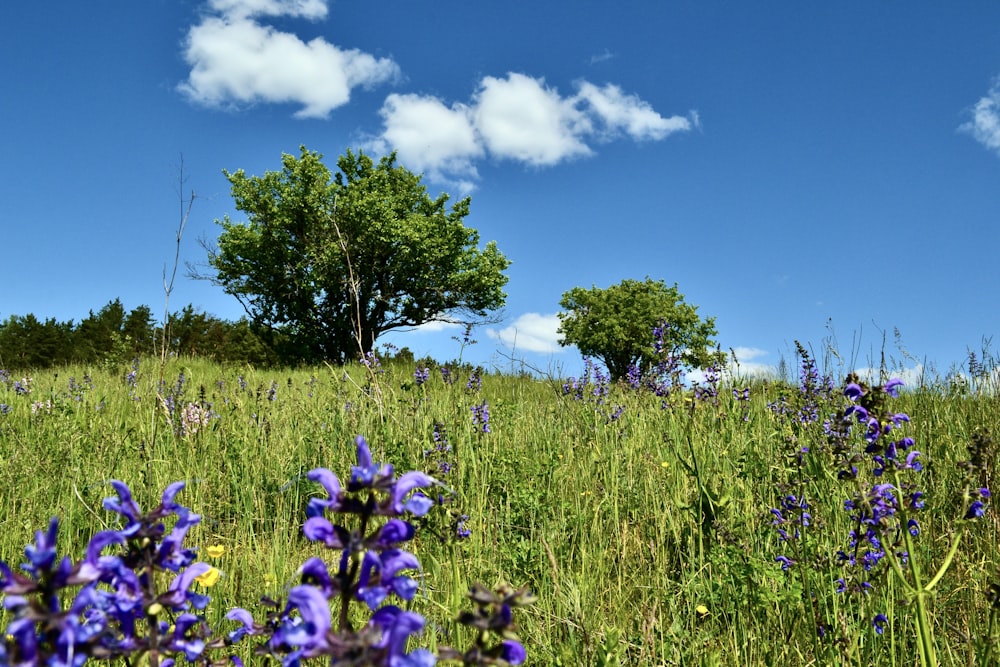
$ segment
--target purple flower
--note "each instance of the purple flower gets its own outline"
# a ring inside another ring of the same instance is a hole
[[[391,511],[396,515],[400,515],[405,510],[417,516],[423,516],[433,505],[433,501],[423,494],[418,492],[413,494],[404,504],[404,498],[412,491],[417,488],[426,488],[435,484],[435,480],[425,473],[418,471],[409,471],[401,476],[390,489],[391,505]]]
[[[37,662],[38,654],[38,639],[35,633],[34,622],[28,618],[21,618],[9,623],[5,633],[12,639],[15,646],[17,646],[20,663],[9,663],[18,667],[42,664]]]
[[[991,496],[989,489],[985,487],[981,487],[972,492],[973,501],[970,505],[965,516],[966,519],[973,519],[982,517],[985,513],[986,507],[984,500],[989,500]]]
[[[852,405],[845,410],[845,417],[847,416],[854,415],[858,423],[870,423],[870,417],[867,409],[859,405]]]
[[[883,388],[883,391],[890,395],[891,397],[896,398],[898,397],[898,392],[900,387],[904,386],[904,382],[900,378],[895,378],[889,380]]]
[[[141,512],[137,504],[133,499],[129,487],[122,482],[116,480],[111,480],[111,485],[118,492],[118,496],[109,497],[104,499],[103,505],[105,509],[119,513],[128,520],[127,528],[137,523],[141,516]]]
[[[346,549],[350,540],[350,536],[347,530],[339,526],[335,526],[328,520],[321,516],[314,516],[307,519],[303,527],[303,535],[311,541],[316,541],[323,542],[327,548],[334,549]]]
[[[113,566],[120,560],[116,557],[104,557],[100,555],[104,548],[113,543],[122,543],[126,540],[116,531],[101,531],[92,537],[88,545],[84,559],[77,567],[76,572],[71,579],[70,584],[88,583],[96,580],[102,576],[107,568]]]
[[[425,624],[424,619],[416,613],[405,611],[390,605],[379,609],[372,615],[371,624],[382,629],[382,638],[378,646],[387,649],[387,663],[392,667],[432,667],[436,662],[435,656],[425,649],[417,649],[409,653],[404,652],[409,636],[421,633]]]
[[[849,469],[843,469],[838,472],[838,480],[851,479],[856,479],[858,474],[858,469],[856,465],[851,465]]]
[[[467,526],[466,522],[468,521],[469,517],[468,515],[462,514],[456,522],[455,527],[455,531],[457,539],[468,539],[471,535],[471,531]]]
[[[985,513],[985,505],[981,500],[977,499],[971,503],[965,515],[965,519],[970,519],[981,518]]]
[[[640,367],[636,364],[630,364],[627,369],[625,378],[626,382],[630,389],[637,390],[641,387],[642,375]]]
[[[388,549],[402,542],[412,539],[415,533],[414,527],[408,522],[395,518],[388,520],[379,531],[374,544],[381,549]]]
[[[310,471],[307,476],[309,480],[320,483],[328,493],[329,499],[325,500],[317,498],[310,498],[306,511],[308,517],[322,516],[328,510],[335,512],[339,510],[343,494],[342,488],[339,480],[330,470],[323,468],[318,468]]]
[[[474,393],[479,391],[481,389],[482,383],[481,375],[482,369],[478,367],[471,373],[466,385],[466,389]]]
[[[234,643],[239,642],[244,636],[261,634],[263,627],[256,624],[248,611],[242,608],[233,608],[224,616],[228,620],[236,620],[243,626],[229,633],[229,639]]]
[[[851,382],[846,385],[843,391],[844,396],[853,401],[859,400],[864,393],[859,384]]]
[[[326,637],[331,630],[331,614],[328,601],[317,588],[307,585],[293,587],[289,593],[286,611],[286,621],[276,633],[274,638],[290,645],[302,647],[306,656],[319,655],[330,646]],[[300,622],[291,621],[288,613],[293,609],[298,609]]]
[[[384,371],[380,359],[375,351],[369,351],[368,353],[360,357],[360,362],[373,372],[378,373],[383,373]]]
[[[872,620],[872,626],[877,635],[882,635],[887,627],[889,622],[887,617],[883,614],[877,614]]]
[[[921,463],[916,460],[921,453],[915,450],[908,453],[905,463],[900,469],[911,469],[915,471],[921,471],[923,467]]]
[[[523,646],[520,642],[508,639],[505,639],[502,643],[501,658],[511,665],[520,665],[526,660],[526,652]]]
[[[36,531],[36,543],[27,545],[24,551],[25,555],[29,562],[22,565],[23,569],[37,578],[42,572],[50,570],[56,558],[56,551],[55,547],[59,523],[57,518],[52,518],[47,531]]]
[[[489,424],[490,417],[488,404],[485,400],[482,404],[470,406],[473,417],[473,425],[480,433],[489,433],[491,432]]]
[[[201,519],[200,515],[194,514],[182,507],[177,507],[178,518],[170,534],[165,537],[157,550],[156,562],[165,569],[177,572],[192,562],[195,556],[194,551],[183,548],[182,543],[190,527],[199,523]],[[168,496],[164,493],[164,503]]]
[[[311,557],[300,567],[301,577],[301,583],[317,586],[327,599],[331,599],[340,592],[341,588],[340,583],[341,579],[332,577],[328,571],[326,563],[321,558],[315,557]]]
[[[189,590],[189,588],[196,578],[206,573],[212,569],[209,564],[202,562],[198,562],[193,564],[187,568],[173,580],[168,588],[168,592],[161,596],[160,601],[165,604],[178,608],[183,607],[188,600],[193,597]]]
[[[356,439],[358,465],[351,467],[352,472],[348,490],[358,490],[362,488],[372,488],[377,486],[382,482],[392,477],[394,468],[390,464],[378,465],[374,464],[368,445],[364,437],[359,435]]]
[[[411,635],[420,634],[424,628],[424,619],[420,615],[389,605],[380,609],[372,614],[371,625],[380,628],[382,632],[382,638],[379,642],[379,647],[386,649],[388,654],[386,664],[396,667],[431,667],[438,661],[428,649],[417,649],[409,653],[405,652],[407,642]]]
[[[187,632],[203,621],[193,614],[189,613],[184,613],[177,618],[174,624],[174,630],[167,640],[167,650],[183,652],[188,662],[195,662],[201,655],[205,648],[205,641],[198,637],[189,637]]]
[[[405,600],[411,600],[417,591],[417,583],[409,577],[397,575],[399,571],[405,569],[417,569],[421,566],[415,556],[409,552],[397,549],[390,549],[378,554],[372,551],[366,552],[362,562],[357,596],[373,610],[377,609],[389,594],[393,593]]]

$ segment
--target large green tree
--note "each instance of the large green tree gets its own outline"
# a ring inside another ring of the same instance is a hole
[[[301,148],[300,156],[282,155],[282,171],[270,171],[261,176],[247,176],[244,171],[224,172],[231,184],[236,208],[246,214],[247,222],[217,221],[222,227],[217,249],[209,251],[209,263],[217,272],[210,278],[240,301],[255,325],[275,333],[278,340],[285,341],[284,353],[294,359],[343,361],[371,350],[377,337],[388,331],[457,316],[479,318],[504,305],[507,261],[492,241],[480,250],[478,231],[463,225],[471,203],[466,197],[447,207],[449,196],[430,197],[419,176],[398,165],[394,153],[376,162],[364,154],[349,151],[336,162],[339,170],[333,177],[318,153]]]
[[[662,280],[654,281],[647,277],[644,282],[627,279],[606,289],[577,287],[565,292],[559,304],[564,310],[558,314],[561,322],[558,332],[562,335],[561,346],[575,345],[583,355],[602,360],[614,380],[624,378],[630,366],[635,365],[644,370],[657,361],[661,353],[677,355],[686,364],[694,368],[705,367],[715,359],[712,337],[717,334],[714,318],[701,319],[697,313],[697,307],[686,303],[676,284],[668,287]],[[658,353],[654,346],[653,328],[665,323],[663,330],[662,351]]]

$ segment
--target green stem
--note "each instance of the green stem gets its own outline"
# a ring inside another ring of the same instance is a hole
[[[954,537],[954,539],[945,560],[931,581],[923,588],[928,592],[932,591],[932,590],[943,576],[950,566],[956,553],[961,540],[961,533]]]
[[[159,628],[157,615],[162,612],[162,606],[154,601],[146,610],[149,639],[149,650],[147,654],[147,660],[150,667],[158,667],[160,663]],[[150,543],[144,546],[145,565],[145,571],[147,575],[147,587],[146,594],[148,599],[156,600],[154,558],[153,547]]]
[[[691,458],[691,466],[694,472],[697,486],[697,496],[694,507],[696,508],[696,519],[698,523],[696,527],[698,554],[698,568],[703,567],[704,563],[703,538],[701,527],[702,522],[704,521],[705,503],[712,503],[705,490],[700,473],[698,462],[692,440],[691,431],[694,422],[693,409],[689,416],[686,438]],[[710,509],[714,511],[714,506]]]
[[[900,521],[903,527],[902,532],[908,556],[907,561],[912,579],[910,583],[916,600],[918,637],[921,650],[921,664],[927,667],[937,667],[938,663],[933,638],[933,629],[927,609],[927,601],[930,591],[922,586],[917,555],[914,548],[913,538],[907,526],[907,515],[904,509],[900,507]],[[895,470],[894,475],[896,493],[901,496],[903,487],[900,482],[899,471]]]
[[[986,652],[981,664],[990,664],[990,658],[992,657],[992,653],[995,640],[995,634],[997,610],[996,606],[991,606],[989,617],[988,630],[986,641]]]
[[[341,605],[338,619],[340,630],[354,631],[349,620],[349,609],[353,596],[357,591],[356,580],[363,558],[363,553],[350,555],[350,569],[345,579],[341,579]],[[374,511],[375,499],[374,493],[371,493],[366,503],[365,510],[361,515],[361,522],[359,534],[363,537],[367,528],[369,518]]]
[[[806,571],[804,555],[808,550],[805,542],[807,538],[806,524],[803,520],[806,491],[801,459],[800,458],[796,469],[798,480],[798,527],[800,539],[794,540],[794,548],[799,564],[797,568],[809,607],[810,617],[809,631],[812,639],[814,655],[819,659],[821,654],[821,649],[817,629],[815,625],[817,617],[816,602],[814,598],[811,578]]]

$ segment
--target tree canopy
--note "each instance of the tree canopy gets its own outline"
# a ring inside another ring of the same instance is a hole
[[[282,171],[268,171],[262,176],[248,176],[241,170],[226,173],[237,209],[247,214],[247,222],[215,221],[222,226],[217,249],[209,251],[209,263],[217,272],[210,278],[239,300],[254,323],[273,332],[289,344],[284,349],[286,356],[303,361],[329,360],[341,362],[372,350],[376,339],[387,331],[457,317],[481,318],[504,305],[507,261],[492,241],[479,250],[479,232],[463,225],[470,208],[470,198],[461,199],[448,208],[448,194],[431,199],[419,176],[398,165],[394,153],[374,162],[367,154],[349,151],[336,162],[339,170],[333,177],[319,154],[300,147],[300,156],[282,155]]]
[[[30,313],[23,315],[12,315],[0,322],[0,369],[21,371],[70,364],[127,365],[137,358],[162,351],[164,336],[163,326],[156,321],[149,306],[141,305],[127,312],[120,300],[116,298],[77,323],[49,318],[43,320]],[[218,361],[266,365],[279,363],[276,354],[256,335],[246,317],[232,323],[189,306],[168,315],[166,349],[174,354],[194,355]]]
[[[679,356],[684,363],[695,368],[706,367],[715,357],[711,350],[714,344],[711,339],[716,333],[714,318],[701,319],[697,313],[697,307],[686,303],[676,284],[668,287],[662,280],[654,281],[647,277],[643,282],[627,279],[606,289],[577,287],[565,292],[559,304],[565,311],[558,314],[561,322],[558,332],[564,337],[559,341],[562,346],[575,345],[583,355],[602,360],[614,380],[622,379],[633,364],[644,371],[664,352]],[[665,324],[662,334],[662,344],[667,348],[658,353],[654,346],[653,328]]]

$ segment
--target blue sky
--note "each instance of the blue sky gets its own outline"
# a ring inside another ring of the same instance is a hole
[[[23,314],[78,320],[118,296],[128,309],[143,304],[163,312],[163,271],[172,265],[179,217],[178,168],[182,154],[188,192],[198,194],[181,246],[181,262],[204,262],[199,240],[217,237],[216,218],[237,218],[222,168],[261,175],[302,144],[325,154],[330,165],[349,147],[375,153],[395,149],[404,165],[423,174],[431,193],[472,194],[468,223],[512,259],[505,321],[477,330],[465,358],[506,368],[511,355],[541,368],[579,369],[579,355],[555,344],[559,296],[573,286],[607,286],[626,278],[664,279],[717,322],[721,346],[736,350],[746,368],[776,365],[798,339],[820,350],[832,332],[842,357],[860,367],[878,361],[881,346],[903,365],[944,373],[1000,330],[996,252],[1000,233],[1000,2],[797,3],[658,2],[389,0],[377,3],[312,0],[110,0],[98,3],[10,3],[2,21],[0,211],[6,278],[0,299],[0,317]],[[190,303],[222,318],[238,318],[239,303],[209,284],[184,278],[183,266],[170,301],[172,311]],[[394,336],[393,342],[442,359],[457,355],[456,330],[436,328]]]

